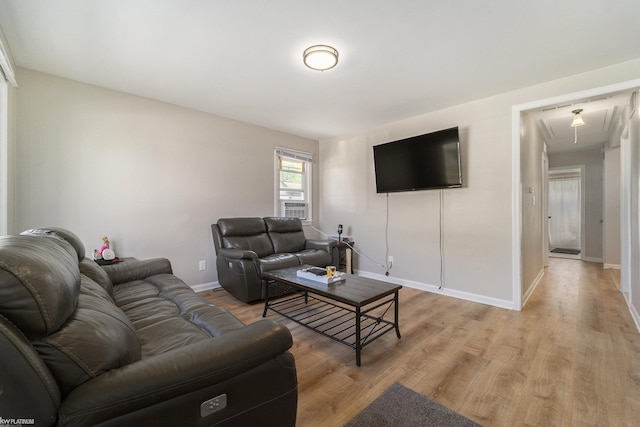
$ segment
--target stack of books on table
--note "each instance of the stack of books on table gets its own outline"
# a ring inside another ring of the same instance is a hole
[[[343,280],[343,274],[336,271],[332,277],[328,277],[325,269],[318,267],[312,267],[303,269],[297,271],[297,276],[303,278],[315,281],[326,284],[334,283]]]

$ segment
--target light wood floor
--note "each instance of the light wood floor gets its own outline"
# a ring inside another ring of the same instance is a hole
[[[552,259],[542,281],[522,312],[511,311],[406,288],[400,290],[400,340],[391,332],[362,350],[362,367],[356,367],[354,350],[271,313],[267,316],[280,321],[291,330],[294,340],[291,352],[295,355],[299,382],[298,426],[342,426],[357,414],[394,382],[398,382],[486,426],[640,426],[640,337],[630,316],[623,295],[618,291],[619,271],[603,270],[599,264],[557,258]],[[225,307],[246,323],[261,319],[263,305],[248,305],[237,301],[222,289],[201,293],[212,302]]]

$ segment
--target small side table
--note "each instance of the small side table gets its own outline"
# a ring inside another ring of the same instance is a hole
[[[349,274],[353,274],[352,257],[352,249],[346,244],[339,241],[337,246],[339,254],[339,265],[337,266],[339,271],[345,272]],[[353,242],[349,242],[349,245],[353,246],[354,244]]]
[[[128,261],[138,261],[138,259],[134,257],[122,257],[124,258],[119,258],[119,261],[115,263],[101,263],[96,261],[96,263],[102,267],[104,269],[109,270],[110,267],[111,269],[111,266],[115,266]]]

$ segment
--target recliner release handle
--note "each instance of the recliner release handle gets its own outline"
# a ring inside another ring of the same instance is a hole
[[[222,394],[218,396],[208,400],[202,403],[200,407],[200,414],[203,418],[212,414],[213,413],[226,408],[227,404],[227,394]]]

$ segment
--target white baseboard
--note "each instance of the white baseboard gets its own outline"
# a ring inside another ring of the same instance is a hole
[[[640,315],[634,306],[633,306],[628,298],[628,294],[627,293],[623,293],[629,309],[629,311],[639,333],[640,331]]]
[[[441,290],[438,286],[416,282],[364,271],[357,270],[355,273],[361,276],[409,287],[433,293],[439,294],[465,300],[494,306],[511,310],[515,310],[513,302],[461,291],[446,288]],[[196,293],[219,288],[222,286],[217,281],[190,286]],[[523,307],[533,293],[540,282],[544,274],[544,270],[541,270],[523,298]],[[639,333],[640,331],[640,315],[633,305],[627,300],[630,313]],[[620,268],[615,266],[604,268]]]
[[[441,289],[437,286],[393,277],[365,271],[358,270],[354,272],[360,276],[396,284],[416,289],[460,299],[512,310],[516,310],[513,301],[504,300],[452,289],[446,288]]]
[[[541,269],[523,297],[522,306],[523,307],[525,306],[528,301],[528,300],[534,292],[536,288],[541,281],[544,275],[544,269],[545,268]]]
[[[585,257],[584,256],[583,261],[597,263],[603,263],[603,259],[601,258],[589,257]]]
[[[217,282],[212,282],[195,285],[191,286],[192,289],[196,292],[201,292],[214,289],[219,288],[222,286],[216,281]]]
[[[615,269],[619,270],[621,269],[621,265],[617,264],[612,264],[604,263],[603,266],[604,269]]]

